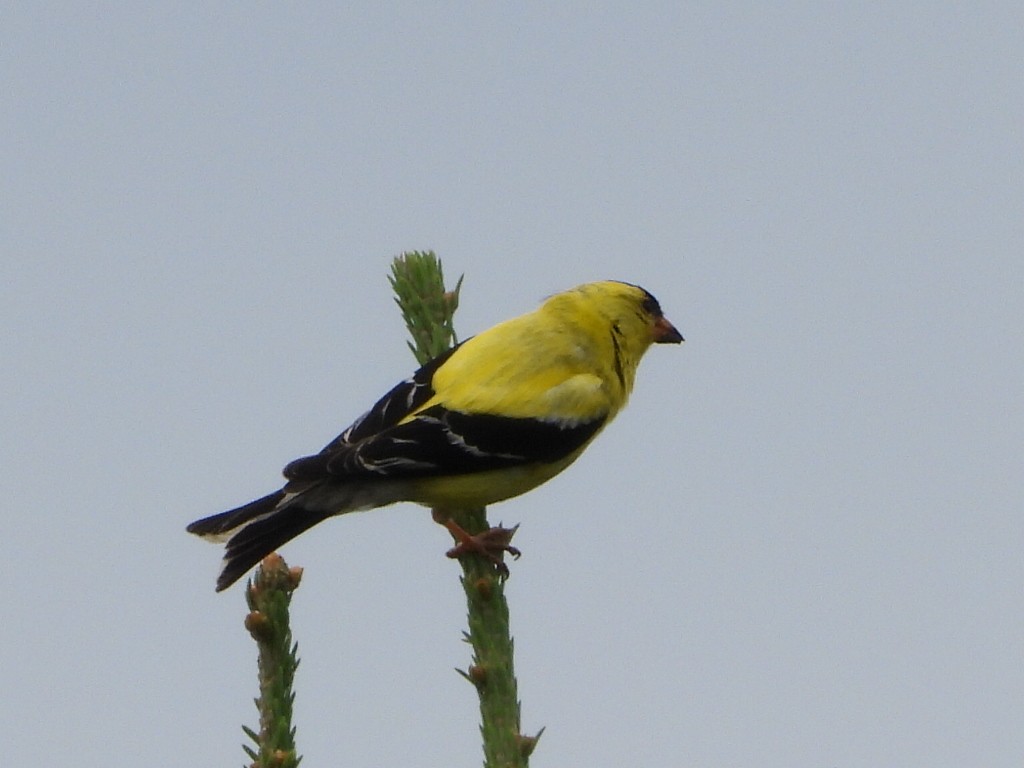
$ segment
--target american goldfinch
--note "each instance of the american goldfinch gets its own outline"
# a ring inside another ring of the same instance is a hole
[[[505,321],[467,340],[429,362],[389,392],[318,454],[300,458],[285,466],[283,488],[243,506],[191,523],[186,530],[209,540],[228,542],[217,591],[227,588],[267,554],[319,522],[336,515],[410,500],[437,510],[480,507],[519,495],[545,482],[569,466],[626,404],[640,359],[652,343],[682,343],[682,335],[664,316],[657,300],[644,289],[619,281],[587,283],[548,298],[536,311]]]

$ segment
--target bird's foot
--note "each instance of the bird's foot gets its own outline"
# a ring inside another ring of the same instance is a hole
[[[445,554],[450,558],[458,558],[470,554],[477,554],[493,564],[503,578],[509,577],[509,570],[503,559],[504,553],[509,553],[515,559],[520,558],[521,552],[509,543],[519,527],[505,528],[500,525],[474,535],[470,534],[450,518],[439,522],[449,530],[457,544]]]

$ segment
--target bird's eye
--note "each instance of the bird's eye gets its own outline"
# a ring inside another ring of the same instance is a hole
[[[643,310],[654,317],[659,317],[663,314],[659,303],[655,297],[648,293],[646,295],[642,305]]]

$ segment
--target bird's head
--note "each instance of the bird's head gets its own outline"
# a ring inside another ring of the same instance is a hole
[[[601,281],[584,284],[551,298],[549,302],[559,305],[564,315],[574,316],[578,323],[595,342],[609,351],[615,375],[627,393],[631,390],[636,369],[643,354],[653,343],[681,343],[683,338],[679,331],[666,319],[656,298],[643,288],[629,283],[614,281]]]
[[[646,290],[636,285],[618,281],[601,281],[581,285],[568,293],[577,295],[579,303],[586,306],[607,325],[608,329],[627,342],[631,348],[641,354],[653,343],[681,343],[684,339],[678,330],[666,319],[656,298]]]

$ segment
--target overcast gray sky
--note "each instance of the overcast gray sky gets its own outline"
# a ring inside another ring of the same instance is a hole
[[[451,278],[467,275],[457,325],[464,336],[532,308],[546,295],[584,281],[616,277],[653,291],[688,344],[649,352],[630,407],[572,469],[539,491],[491,509],[491,519],[522,523],[509,587],[525,730],[547,727],[533,765],[741,767],[1020,766],[1024,756],[1024,534],[1024,353],[1024,11],[1019,3],[260,4],[134,4],[62,2],[9,6],[0,22],[2,429],[4,595],[0,625],[0,726],[7,765],[241,765],[241,723],[255,725],[255,646],[243,629],[243,590],[213,594],[220,550],[184,534],[185,524],[275,489],[287,461],[318,449],[414,366],[385,280],[390,257],[405,249],[436,249]],[[476,695],[451,669],[468,663],[462,599],[446,536],[421,507],[401,506],[326,522],[282,551],[307,574],[293,604],[301,655],[295,716],[307,765],[478,765]]]

